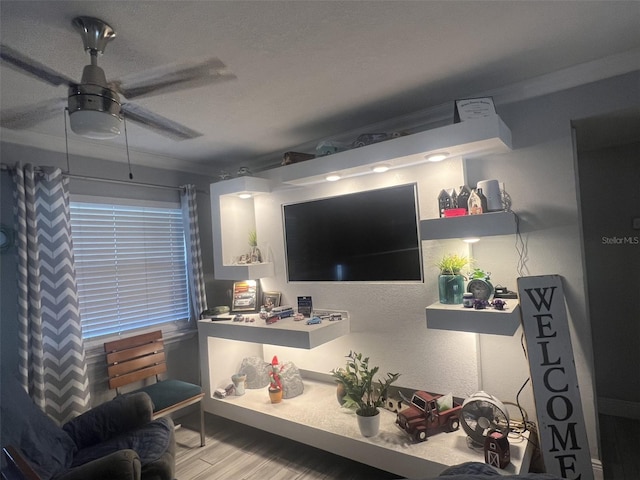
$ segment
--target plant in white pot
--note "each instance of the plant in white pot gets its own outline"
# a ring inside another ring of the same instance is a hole
[[[369,357],[365,357],[360,353],[350,352],[347,356],[347,362],[345,367],[332,370],[331,374],[339,382],[343,384],[345,393],[343,406],[350,408],[355,408],[360,429],[363,436],[368,437],[374,436],[378,433],[380,422],[379,408],[383,405],[390,385],[396,381],[400,375],[399,373],[387,373],[384,380],[374,379],[379,370],[378,366],[373,367],[369,366]]]

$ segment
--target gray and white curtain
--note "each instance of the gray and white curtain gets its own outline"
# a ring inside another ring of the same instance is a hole
[[[185,236],[187,244],[187,256],[189,284],[191,303],[196,320],[200,318],[200,314],[208,308],[207,304],[201,254],[199,228],[198,224],[196,198],[196,189],[194,185],[185,185],[181,187],[181,203],[185,225]]]
[[[52,419],[62,424],[88,409],[90,400],[85,354],[82,337],[69,217],[68,180],[58,168],[36,168],[30,165],[16,167],[14,190],[18,263],[18,317],[19,327],[18,350],[19,358],[18,373],[21,381],[34,400]]]

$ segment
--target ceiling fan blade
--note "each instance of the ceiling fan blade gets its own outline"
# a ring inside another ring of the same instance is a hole
[[[0,59],[13,68],[45,82],[55,86],[62,85],[73,85],[77,83],[70,78],[52,69],[41,63],[36,61],[5,45],[0,44]]]
[[[67,105],[67,98],[54,98],[25,107],[17,107],[0,111],[0,126],[4,128],[13,129],[21,129],[28,128],[58,115],[64,118],[64,111]]]
[[[216,58],[210,58],[202,61],[166,65],[135,74],[129,75],[109,83],[113,89],[127,98],[141,97],[198,87],[223,81],[237,79],[235,75],[227,71],[225,64]]]
[[[136,104],[130,103],[126,103],[121,106],[121,111],[126,119],[133,121],[160,134],[171,138],[178,141],[183,140],[196,138],[202,136],[203,134],[148,110]]]

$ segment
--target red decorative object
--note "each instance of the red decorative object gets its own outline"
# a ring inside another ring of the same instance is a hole
[[[426,441],[428,434],[438,433],[443,430],[450,432],[457,430],[460,424],[459,415],[462,408],[460,404],[454,403],[452,408],[440,411],[437,400],[443,396],[439,394],[433,394],[423,391],[418,391],[413,394],[410,406],[398,413],[396,423],[418,442]]]
[[[444,212],[444,217],[446,218],[459,216],[463,216],[467,214],[467,210],[464,208],[454,208],[450,209],[445,209]]]

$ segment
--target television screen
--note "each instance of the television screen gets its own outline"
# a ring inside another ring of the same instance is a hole
[[[416,184],[409,184],[298,203],[283,205],[287,270],[289,281],[422,281],[422,266],[418,224]]]

